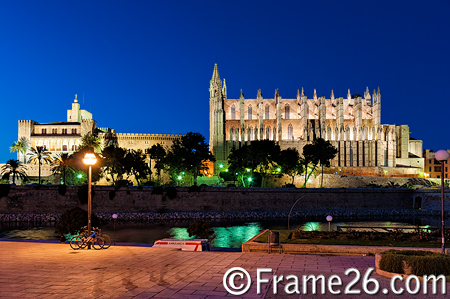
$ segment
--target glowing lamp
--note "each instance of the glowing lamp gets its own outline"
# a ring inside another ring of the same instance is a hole
[[[435,157],[438,161],[444,161],[448,159],[450,154],[449,155],[448,151],[444,150],[440,150],[436,152]]]
[[[84,164],[87,165],[94,165],[97,161],[96,157],[95,155],[91,153],[87,153],[84,158],[83,161]]]
[[[178,176],[178,180],[181,180],[183,178],[180,176]]]
[[[222,168],[223,168],[223,164],[220,164],[219,167]]]
[[[117,219],[118,217],[118,215],[117,214],[113,214],[112,217],[113,219]]]

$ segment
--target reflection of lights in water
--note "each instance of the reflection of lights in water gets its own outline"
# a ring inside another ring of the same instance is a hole
[[[308,222],[303,225],[302,230],[307,231],[315,231],[320,229],[320,223],[318,222]]]
[[[211,246],[217,247],[236,248],[240,248],[242,244],[259,233],[262,228],[259,223],[248,223],[247,226],[241,226],[219,227],[212,227],[213,232],[214,230],[215,238],[211,241]],[[170,238],[181,239],[190,239],[189,235],[186,228],[172,228],[168,231],[170,234]]]

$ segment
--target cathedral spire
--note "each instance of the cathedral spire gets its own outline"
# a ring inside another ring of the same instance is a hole
[[[243,90],[241,88],[240,93],[240,97],[243,98],[244,98]]]
[[[349,88],[348,91],[347,98],[350,99],[351,99],[351,93]]]
[[[333,89],[331,92],[330,99],[334,99],[335,98]]]
[[[215,63],[214,69],[212,77],[212,80],[211,81],[215,83],[220,82],[220,80],[218,68],[217,63]]]
[[[377,93],[379,97],[381,95],[379,86],[378,88],[378,93]]]
[[[304,88],[302,86],[302,89],[301,96],[305,96],[304,92]]]
[[[300,93],[298,88],[297,93],[297,98],[301,97],[300,96]]]
[[[317,99],[317,96],[316,89],[314,89],[313,99]]]

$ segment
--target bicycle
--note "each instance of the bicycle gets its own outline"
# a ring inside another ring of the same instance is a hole
[[[97,228],[93,228],[93,230],[97,232],[99,236],[103,238],[105,243],[104,242],[103,249],[107,249],[111,246],[112,242],[112,240],[108,235],[104,234],[102,234],[101,229]]]
[[[95,250],[97,250],[102,249],[105,243],[104,239],[98,235],[98,233],[94,231],[88,236],[87,235],[85,231],[82,231],[78,236],[74,236],[70,241],[70,245],[72,249],[76,250],[85,248],[90,243]]]

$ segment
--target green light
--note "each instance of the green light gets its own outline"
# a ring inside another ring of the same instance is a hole
[[[250,178],[249,176],[248,181],[251,182],[252,180],[251,176]]]
[[[186,172],[182,172],[182,175],[186,174],[184,173]]]
[[[230,170],[226,169],[225,172],[228,172]]]
[[[178,180],[181,180],[182,178],[182,176],[178,176]]]
[[[246,171],[249,172],[250,172],[250,169],[247,168]]]
[[[281,170],[281,168],[277,168],[277,171],[280,172]]]
[[[220,164],[219,167],[222,168],[223,168],[223,164]]]
[[[78,174],[77,176],[80,180],[82,178],[82,174]]]

